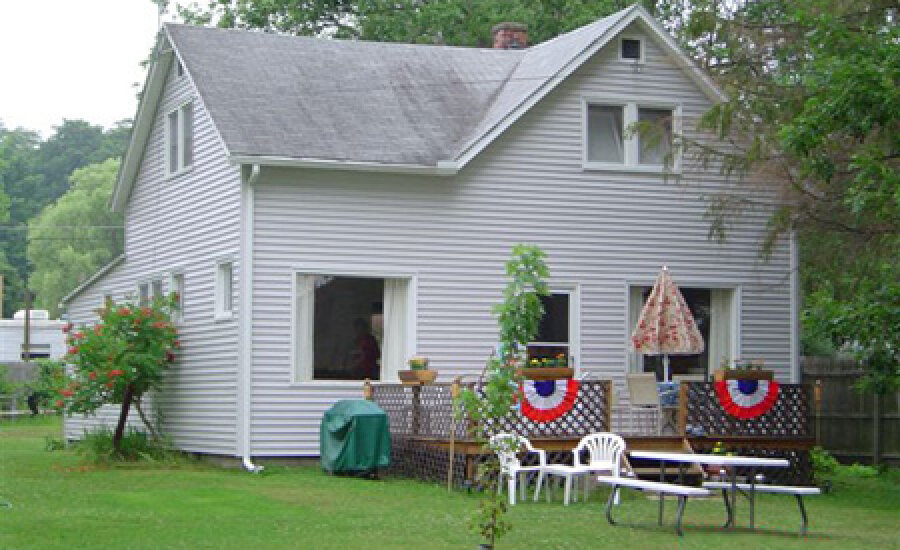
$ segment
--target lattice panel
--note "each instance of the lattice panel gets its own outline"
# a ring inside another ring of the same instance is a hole
[[[392,435],[398,435],[439,438],[449,438],[453,420],[453,405],[450,384],[435,384],[420,386],[394,385],[378,385],[373,387],[373,400],[387,413]],[[456,431],[456,438],[464,438],[466,434],[466,419],[459,419]]]
[[[449,464],[449,452],[444,449],[426,444],[406,437],[392,437],[392,462],[386,473],[422,480],[442,483],[446,483]],[[454,453],[453,476],[453,485],[457,487],[463,486],[467,476],[466,470],[467,458],[465,454],[459,453]]]
[[[705,382],[690,382],[688,388],[686,426],[701,427],[707,436],[728,435],[778,437],[811,437],[810,412],[807,390],[802,384],[780,384],[778,399],[770,411],[754,419],[738,419],[726,413],[719,402],[713,383]]]
[[[453,407],[450,384],[434,384],[425,386],[378,385],[373,387],[373,399],[388,415],[392,435],[427,437],[432,438],[449,438],[453,422]],[[523,416],[517,408],[494,425],[487,426],[487,435],[502,432],[512,432],[531,438],[553,437],[566,438],[579,438],[589,433],[609,431],[607,410],[610,398],[608,380],[581,381],[573,409],[553,422],[537,423]],[[472,435],[467,433],[470,422],[464,414],[456,423],[456,438],[461,441]]]
[[[574,406],[570,411],[555,420],[544,423],[535,422],[521,414],[517,408],[508,415],[497,422],[486,426],[487,435],[504,432],[516,433],[529,438],[579,438],[590,433],[610,431],[608,411],[610,400],[608,380],[580,381]]]
[[[741,456],[745,456],[765,458],[784,458],[790,462],[790,466],[786,468],[737,468],[737,476],[749,476],[755,474],[761,474],[765,476],[764,483],[770,484],[799,485],[814,485],[813,470],[809,451],[801,449],[790,449],[764,448],[746,443],[724,443],[726,450]],[[697,453],[710,453],[715,444],[715,440],[691,440],[692,446]]]

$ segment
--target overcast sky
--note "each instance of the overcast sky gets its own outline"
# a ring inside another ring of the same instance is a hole
[[[135,83],[143,84],[145,73],[138,63],[146,58],[153,44],[157,27],[157,7],[149,0],[0,0],[0,121],[8,128],[22,127],[35,130],[47,137],[64,118],[81,119],[108,127],[120,119],[133,117],[137,107]]]

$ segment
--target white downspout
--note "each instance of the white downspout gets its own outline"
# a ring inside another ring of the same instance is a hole
[[[246,180],[241,182],[241,244],[240,251],[241,273],[241,302],[239,322],[239,368],[238,372],[239,404],[239,446],[243,466],[248,472],[257,473],[262,471],[263,467],[252,462],[251,451],[252,376],[252,346],[253,272],[254,186],[260,175],[260,164],[253,164]]]

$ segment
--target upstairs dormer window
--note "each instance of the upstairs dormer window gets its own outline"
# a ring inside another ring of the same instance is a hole
[[[168,114],[167,119],[167,168],[170,175],[184,171],[192,165],[193,155],[193,111],[192,102],[188,102]]]

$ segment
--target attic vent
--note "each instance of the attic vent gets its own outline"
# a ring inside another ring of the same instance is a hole
[[[622,59],[633,60],[639,61],[641,58],[641,41],[637,39],[622,39],[621,44],[621,55]]]

